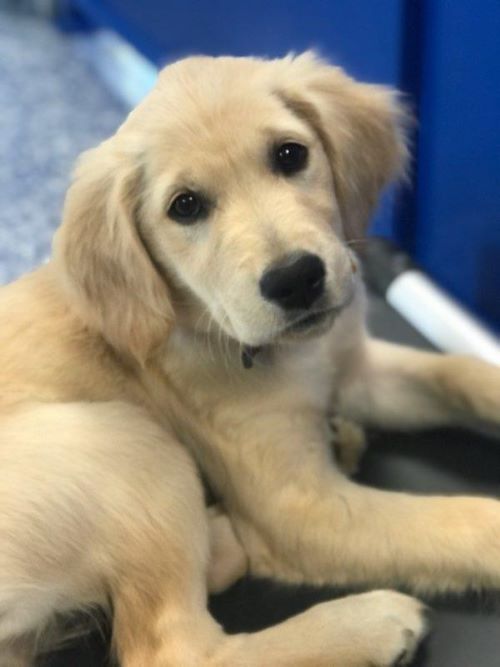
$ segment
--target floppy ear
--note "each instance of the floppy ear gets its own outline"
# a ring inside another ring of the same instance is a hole
[[[331,163],[336,191],[343,218],[345,232],[348,237],[359,237],[365,230],[382,189],[391,181],[405,175],[409,155],[403,133],[409,121],[409,115],[398,100],[396,91],[384,86],[360,83],[347,76],[341,68],[329,66],[318,59],[313,53],[308,52],[295,58],[287,58],[287,75],[279,93],[287,106],[313,126],[321,140]]]
[[[143,365],[156,347],[164,341],[173,315],[166,284],[156,270],[139,236],[135,220],[139,210],[141,177],[139,167],[114,144],[115,137],[82,155],[66,198],[62,225],[55,237],[54,254],[72,299],[79,313],[90,327],[97,329],[116,350],[134,358]]]

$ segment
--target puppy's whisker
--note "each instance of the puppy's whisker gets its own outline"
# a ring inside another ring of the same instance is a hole
[[[203,344],[206,344],[209,357],[215,364],[215,356],[212,347],[212,341],[211,330],[214,325],[214,321],[210,311],[206,306],[203,311],[199,317],[195,325],[195,334],[201,336]],[[204,318],[208,319],[206,328],[202,326]]]
[[[217,353],[214,344],[214,335],[211,334],[216,324],[214,318],[209,313],[209,319],[207,331],[207,344],[210,358],[215,364],[217,359]]]
[[[222,356],[224,363],[224,365],[227,370],[231,370],[232,366],[231,351],[231,342],[229,338],[221,326],[219,326],[219,344],[221,347]],[[224,311],[223,316],[225,324],[231,324],[228,316]]]

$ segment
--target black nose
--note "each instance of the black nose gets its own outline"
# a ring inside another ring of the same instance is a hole
[[[324,263],[318,256],[310,253],[301,253],[287,258],[264,273],[260,281],[260,289],[263,296],[268,300],[274,302],[286,310],[295,309],[309,309],[316,300],[321,296],[324,291],[325,276],[326,272]]]

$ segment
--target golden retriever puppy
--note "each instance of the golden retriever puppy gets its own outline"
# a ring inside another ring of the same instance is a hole
[[[403,135],[404,115],[392,90],[357,82],[309,54],[277,60],[193,57],[165,68],[154,90],[111,139],[83,155],[69,192],[51,263],[0,291],[0,666],[29,667],[55,615],[102,604],[113,612],[113,646],[122,667],[351,667],[386,666],[408,662],[426,628],[419,601],[385,589],[328,602],[262,632],[228,637],[206,611],[207,588],[221,589],[245,571],[286,581],[367,587],[404,585],[418,591],[461,591],[469,588],[500,587],[500,502],[485,498],[418,497],[361,487],[345,476],[330,453],[328,416],[404,429],[451,423],[500,427],[500,370],[473,359],[427,354],[369,339],[365,330],[363,286],[348,240],[361,234],[383,185],[403,172],[407,155]],[[205,509],[198,467],[209,480],[225,512]]]

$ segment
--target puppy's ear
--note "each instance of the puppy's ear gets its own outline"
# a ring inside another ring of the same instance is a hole
[[[409,115],[398,100],[396,91],[383,86],[359,83],[346,75],[340,68],[330,66],[322,62],[313,54],[309,52],[297,57],[286,59],[285,84],[280,87],[279,94],[287,106],[314,127],[322,142],[331,164],[346,235],[355,239],[364,232],[382,189],[391,181],[405,175],[409,156],[404,135],[409,122]]]
[[[139,236],[136,221],[140,206],[141,172],[131,158],[117,147],[113,138],[82,155],[66,198],[63,223],[55,237],[54,256],[76,309],[90,327],[98,330],[117,351],[133,358],[143,365],[158,346],[165,340],[173,314],[166,284],[155,268]]]

